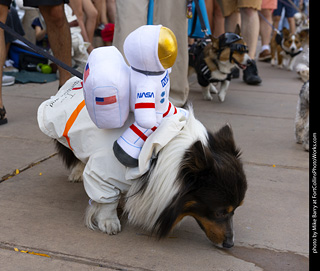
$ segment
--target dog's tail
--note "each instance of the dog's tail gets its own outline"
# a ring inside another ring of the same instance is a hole
[[[79,162],[78,158],[74,155],[73,151],[66,147],[58,141],[56,140],[54,140],[55,147],[58,153],[58,154],[62,159],[65,165],[68,169],[74,166]]]

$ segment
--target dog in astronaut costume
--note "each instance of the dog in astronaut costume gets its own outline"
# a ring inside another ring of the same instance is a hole
[[[128,92],[122,90],[122,98],[117,101],[117,90],[113,93],[101,93],[100,97],[97,96],[96,89],[105,78],[107,76],[112,78],[114,75],[105,75],[103,67],[104,63],[102,60],[104,51],[98,50],[91,53],[88,59],[84,75],[84,82],[83,86],[87,108],[90,116],[94,123],[100,128],[104,128],[108,129],[121,127],[127,118],[129,111],[134,112],[135,122],[114,142],[113,149],[115,155],[122,164],[128,167],[137,167],[139,155],[143,145],[147,138],[155,131],[162,121],[163,117],[168,117],[176,114],[178,110],[186,115],[187,111],[173,106],[169,100],[170,83],[169,74],[177,56],[177,42],[173,32],[169,29],[160,25],[146,25],[140,27],[128,35],[124,43],[124,53],[130,66],[129,73],[124,66],[123,77],[129,76],[129,81]],[[118,108],[113,107],[111,121],[110,118],[110,105],[115,103]],[[100,112],[98,118],[96,112]],[[116,126],[112,126],[115,121]]]

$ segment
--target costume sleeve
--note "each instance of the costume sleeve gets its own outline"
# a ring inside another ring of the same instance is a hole
[[[153,82],[148,82],[148,84],[144,84],[144,86],[138,86],[137,88],[136,95],[136,99],[134,112],[136,121],[141,127],[146,128],[152,128],[157,124],[156,115],[156,110],[155,106],[156,106],[155,102],[156,90],[155,84],[151,83]]]
[[[83,173],[83,177],[84,187],[88,196],[94,201],[100,203],[112,203],[117,201],[120,197],[120,190],[128,190],[128,185],[116,180],[124,180],[124,177],[122,175],[124,171],[123,166],[115,159],[112,160],[112,156],[106,152],[101,151],[92,155],[88,161],[85,168]]]

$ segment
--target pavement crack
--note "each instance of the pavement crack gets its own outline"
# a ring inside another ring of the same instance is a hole
[[[1,183],[23,172],[45,161],[57,155],[58,153],[56,152],[50,155],[39,159],[27,165],[17,169],[14,169],[12,172],[5,175],[1,177],[0,182]]]
[[[103,259],[99,259],[88,257],[86,257],[70,254],[42,249],[36,248],[21,245],[11,244],[13,243],[0,242],[0,249],[3,249],[16,252],[23,253],[33,256],[38,256],[65,261],[72,262],[89,266],[93,266],[115,270],[122,271],[150,271],[150,269],[139,267],[135,267],[127,265],[116,263]]]
[[[293,166],[285,165],[281,165],[277,164],[277,165],[265,163],[261,163],[249,161],[243,161],[244,164],[256,166],[272,167],[275,168],[289,169],[294,170],[302,170],[300,171],[310,170],[306,167]]]

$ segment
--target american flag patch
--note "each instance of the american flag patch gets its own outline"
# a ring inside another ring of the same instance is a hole
[[[114,96],[104,97],[96,97],[95,100],[97,105],[107,105],[112,104],[117,102],[117,100],[116,95],[112,95]]]
[[[84,83],[86,80],[89,75],[90,71],[89,67],[89,63],[87,63],[85,69],[83,79],[84,77]]]

